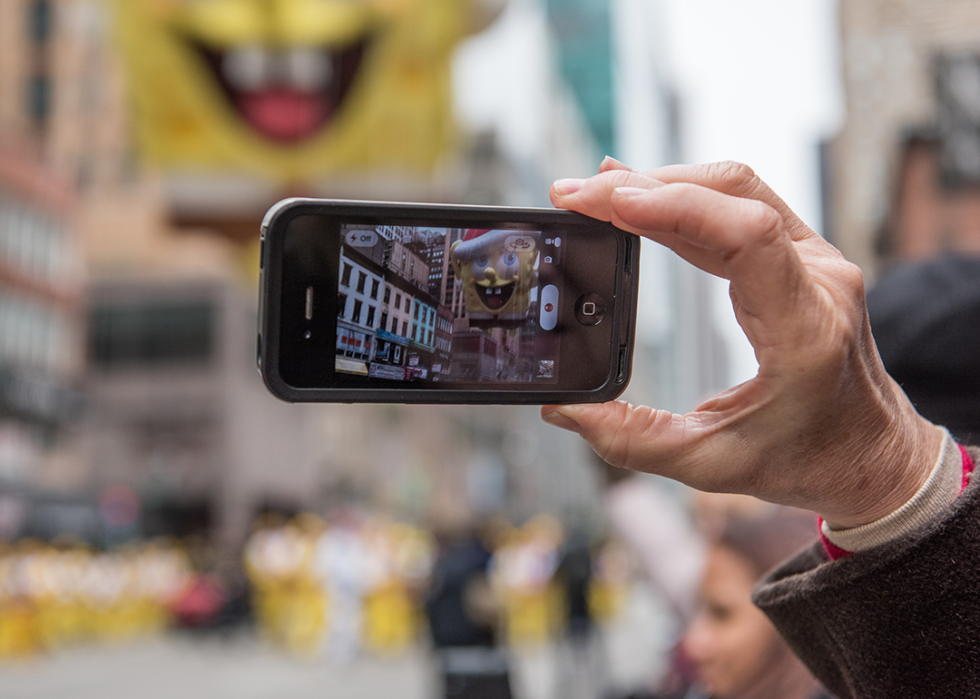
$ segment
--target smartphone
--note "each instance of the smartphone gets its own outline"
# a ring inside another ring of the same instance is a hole
[[[287,199],[270,208],[262,223],[258,365],[270,392],[290,402],[342,402],[534,404],[607,401],[621,394],[629,381],[634,337],[639,244],[636,237],[609,224],[576,213],[550,209],[461,206],[302,199]]]

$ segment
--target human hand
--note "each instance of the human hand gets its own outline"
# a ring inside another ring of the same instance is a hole
[[[639,174],[608,158],[597,175],[586,180],[558,180],[550,191],[554,205],[607,221],[663,245],[703,270],[730,281],[730,293],[737,320],[756,351],[758,376],[713,397],[685,416],[620,402],[542,407],[542,417],[551,424],[578,432],[610,464],[670,477],[700,490],[749,494],[771,502],[815,510],[835,529],[855,527],[881,518],[905,504],[926,481],[943,439],[940,430],[917,414],[897,384],[886,373],[877,354],[866,313],[862,272],[807,226],[749,167],[734,163],[667,167]]]

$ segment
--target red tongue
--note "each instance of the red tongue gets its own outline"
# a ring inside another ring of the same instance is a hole
[[[484,296],[484,302],[487,307],[492,310],[496,310],[502,307],[503,303],[502,295],[498,294],[494,295],[489,295]]]
[[[258,131],[268,138],[279,141],[296,141],[312,136],[329,117],[328,105],[317,95],[278,88],[272,88],[261,92],[247,93],[240,96],[240,109],[247,121]]]

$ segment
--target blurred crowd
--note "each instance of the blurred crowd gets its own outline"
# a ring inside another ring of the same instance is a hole
[[[382,518],[364,517],[354,510],[342,510],[326,520],[311,514],[302,514],[288,520],[274,514],[259,518],[245,548],[245,566],[252,585],[255,615],[260,631],[269,641],[301,655],[316,655],[324,651],[340,661],[352,658],[361,647],[382,653],[404,650],[419,634],[420,624],[417,602],[424,589],[432,561],[433,547],[431,536],[422,528]]]
[[[566,533],[556,517],[538,516],[517,527],[497,518],[477,527],[424,527],[342,507],[323,518],[306,512],[292,517],[270,512],[257,518],[239,559],[220,556],[200,537],[138,541],[105,551],[71,540],[48,542],[26,539],[0,545],[0,660],[26,657],[84,642],[124,642],[171,630],[222,631],[254,625],[263,640],[296,656],[346,662],[362,652],[383,655],[397,654],[432,636],[432,624],[466,624],[463,619],[444,614],[443,590],[433,576],[438,560],[453,558],[453,542],[461,540],[479,549],[477,572],[483,585],[462,615],[488,614],[491,643],[517,647],[551,642],[584,619],[609,619],[618,611],[633,568],[624,548],[612,541],[597,545]],[[574,540],[581,561],[569,585],[567,546]]]
[[[440,527],[428,529],[344,509],[324,519],[304,513],[289,520],[272,514],[259,519],[245,549],[246,568],[252,585],[256,621],[263,636],[273,643],[298,654],[312,656],[324,654],[337,661],[347,661],[362,649],[379,654],[400,653],[421,638],[430,626],[445,623],[439,611],[442,577],[432,575],[438,559],[453,557],[452,544]],[[511,646],[549,642],[564,631],[571,617],[559,572],[564,535],[562,526],[555,517],[539,516],[517,528],[497,519],[477,529],[456,530],[449,538],[480,549],[475,569],[487,583],[481,601],[469,600],[466,615],[478,614],[471,607],[482,606],[493,619],[494,636]],[[590,615],[606,619],[615,613],[629,579],[629,560],[622,548],[606,544],[588,570]],[[458,627],[467,621],[454,618],[447,622]]]
[[[47,543],[27,539],[5,546],[0,542],[0,658],[21,657],[83,641],[121,641],[160,632],[172,623],[175,603],[193,579],[190,558],[182,545],[172,540],[157,540],[127,545],[108,552],[97,551],[79,542]]]
[[[133,542],[101,552],[77,540],[48,542],[26,539],[0,546],[0,661],[48,652],[84,642],[121,643],[156,634],[256,632],[265,644],[302,658],[341,665],[362,654],[386,658],[420,645],[432,651],[447,697],[512,697],[513,653],[548,646],[556,649],[556,692],[563,697],[625,696],[648,699],[755,696],[747,690],[778,688],[803,699],[819,696],[819,687],[749,599],[752,585],[768,568],[814,538],[813,520],[807,513],[787,512],[745,499],[703,496],[692,502],[694,513],[648,480],[628,479],[611,484],[607,500],[613,536],[594,537],[543,514],[516,525],[498,517],[474,522],[445,518],[421,527],[353,507],[341,507],[325,515],[266,513],[257,518],[239,554],[220,553],[201,537]],[[601,628],[625,609],[629,588],[639,579],[660,594],[675,613],[678,634],[663,677],[651,677],[645,689],[611,695]]]

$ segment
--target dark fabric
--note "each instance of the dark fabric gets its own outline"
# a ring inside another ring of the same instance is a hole
[[[756,589],[754,599],[818,679],[839,698],[926,699],[930,697],[980,698],[980,606],[977,595],[980,566],[980,477],[975,478],[942,518],[920,528],[913,535],[831,562],[819,544],[809,548],[769,574]],[[980,463],[980,449],[969,449],[975,463]]]
[[[563,551],[561,560],[554,577],[564,590],[567,609],[567,629],[569,634],[573,636],[589,635],[594,626],[588,602],[588,594],[592,577],[592,559],[587,540],[573,535]]]
[[[491,555],[475,537],[474,538],[468,541],[452,544],[440,553],[433,567],[430,586],[425,601],[425,608],[433,644],[437,648],[476,646],[494,646],[495,640],[493,628],[472,618],[467,610],[466,599],[467,588],[475,579],[485,577]]]
[[[907,263],[886,272],[867,296],[868,312],[875,341],[886,370],[903,388],[920,413],[934,423],[945,425],[960,442],[980,444],[980,258],[945,255],[927,262]]]

